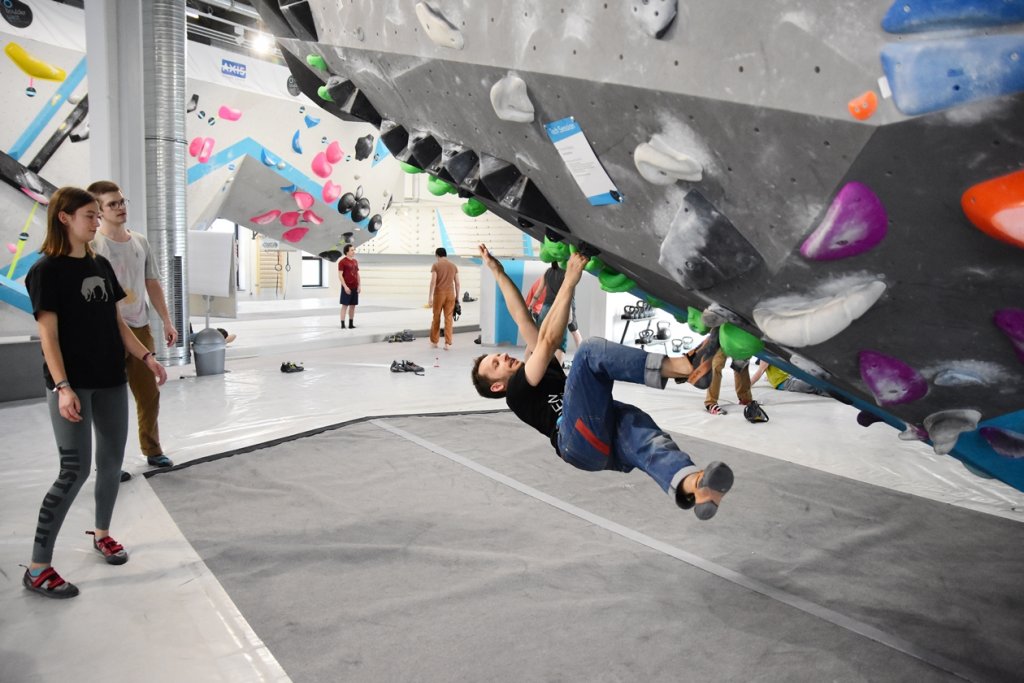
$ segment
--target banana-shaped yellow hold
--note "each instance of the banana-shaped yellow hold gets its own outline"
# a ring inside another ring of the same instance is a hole
[[[67,74],[64,70],[46,63],[32,56],[22,47],[16,43],[9,41],[4,50],[8,57],[25,73],[32,78],[55,81],[64,81]]]

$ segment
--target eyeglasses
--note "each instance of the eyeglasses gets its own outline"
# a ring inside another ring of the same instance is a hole
[[[129,199],[121,199],[106,203],[104,208],[113,209],[119,209],[127,207],[129,203]]]

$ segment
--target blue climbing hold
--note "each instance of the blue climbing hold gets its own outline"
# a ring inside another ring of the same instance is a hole
[[[302,154],[303,152],[300,139],[300,131],[296,130],[293,136],[292,141],[292,148],[294,152],[298,154]]]
[[[889,9],[882,21],[882,28],[889,33],[902,34],[936,30],[963,29],[1002,25],[1024,22],[1024,3],[1011,0],[897,0]]]

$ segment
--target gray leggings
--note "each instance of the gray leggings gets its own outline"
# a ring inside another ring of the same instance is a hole
[[[33,546],[32,563],[48,563],[52,561],[53,547],[68,510],[88,477],[92,466],[92,435],[95,427],[96,441],[95,526],[99,529],[109,529],[120,482],[119,478],[128,431],[128,408],[126,384],[110,388],[75,390],[81,404],[81,422],[74,423],[60,416],[57,394],[49,393],[48,404],[56,442],[60,457],[60,472],[42,502]]]

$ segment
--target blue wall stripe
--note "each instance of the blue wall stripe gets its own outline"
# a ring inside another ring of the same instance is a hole
[[[45,128],[61,106],[73,92],[80,83],[86,74],[86,60],[84,56],[58,88],[55,94],[47,99],[41,110],[7,153],[17,161],[23,155]]]
[[[439,230],[442,246],[447,252],[449,256],[454,256],[455,252],[439,209],[435,209],[435,212]]]
[[[23,284],[10,279],[3,275],[0,275],[0,302],[5,302],[31,315],[32,309],[29,296],[26,288]]]
[[[500,287],[495,283],[496,295],[494,330],[496,344],[506,343],[517,344],[518,340],[518,328],[506,305]],[[506,273],[521,292],[523,287],[525,261],[515,260],[501,260],[502,264]]]

